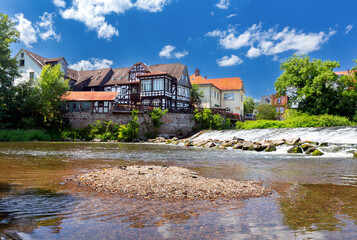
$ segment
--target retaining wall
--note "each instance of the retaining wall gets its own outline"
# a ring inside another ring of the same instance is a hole
[[[191,132],[193,127],[195,126],[195,122],[193,118],[193,114],[173,113],[168,113],[161,118],[161,121],[165,123],[158,129],[158,134],[167,137],[179,136],[184,136]],[[85,112],[71,112],[66,114],[66,116],[70,123],[73,128],[82,128],[86,126],[99,120],[103,122],[110,120],[116,123],[121,124],[127,124],[131,119],[131,113],[111,113],[104,114]],[[151,120],[147,113],[139,113],[138,116],[140,125],[140,129],[139,136],[143,136],[150,126]]]

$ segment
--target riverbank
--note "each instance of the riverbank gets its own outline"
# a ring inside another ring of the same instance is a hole
[[[125,197],[131,198],[158,199],[168,199],[172,200],[183,199],[206,199],[229,198],[245,198],[266,196],[272,192],[259,183],[254,181],[238,181],[227,179],[220,179],[200,177],[197,173],[181,167],[167,166],[136,166],[124,166],[86,173],[75,177],[73,181],[78,183],[81,186],[87,186],[96,191],[102,191],[119,194]]]

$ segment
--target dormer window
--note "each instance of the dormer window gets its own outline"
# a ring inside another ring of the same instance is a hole
[[[97,79],[98,81],[101,77],[102,76],[97,76],[96,80]]]

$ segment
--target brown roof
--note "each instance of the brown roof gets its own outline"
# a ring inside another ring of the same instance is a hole
[[[78,80],[78,71],[70,68],[67,68],[67,76],[72,79],[74,80]]]
[[[45,62],[46,63],[58,62],[59,61],[62,59],[66,62],[67,66],[68,64],[64,57],[57,57],[59,58],[46,59]]]
[[[193,84],[202,85],[207,84],[211,84],[218,88],[219,89],[224,91],[227,90],[244,90],[243,87],[243,81],[238,77],[226,78],[210,79],[206,79],[199,75],[200,76],[195,76],[195,74],[194,74],[190,76],[191,83]]]
[[[143,74],[137,75],[137,77],[154,76],[163,75],[169,75],[169,74],[165,72],[158,71],[156,72],[147,73]]]
[[[41,67],[42,67],[46,66],[46,62],[45,64],[46,58],[40,56],[27,50],[23,49],[21,49],[25,52],[27,52],[25,53],[31,57],[29,58],[31,58]]]
[[[62,100],[67,101],[114,101],[118,93],[119,92],[112,92],[92,91],[75,91],[73,92],[67,92],[63,97],[62,95]]]
[[[105,86],[110,86],[114,85],[127,84],[128,82],[127,75],[128,77],[128,71],[132,68],[115,68],[117,69],[113,69],[114,74],[113,74],[110,79],[106,84],[105,82]]]

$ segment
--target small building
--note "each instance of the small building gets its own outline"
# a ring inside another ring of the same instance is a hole
[[[225,78],[209,79],[200,75],[199,69],[196,69],[194,74],[190,76],[191,84],[196,84],[200,87],[198,88],[203,91],[204,96],[201,103],[198,107],[209,108],[215,108],[228,109],[234,113],[238,113],[242,116],[244,112],[244,107],[243,100],[245,92],[244,85],[243,81],[238,77]]]
[[[260,100],[259,105],[271,105],[276,109],[277,117],[277,118],[281,120],[283,117],[283,115],[288,107],[288,102],[289,98],[288,95],[279,95],[277,92],[276,94],[268,95],[263,95]]]
[[[83,91],[76,91],[74,92],[67,92],[62,98],[63,101],[65,101],[64,107],[66,111],[71,112],[84,112],[103,113],[107,113],[112,111],[115,100],[118,94],[117,92],[105,92]]]

